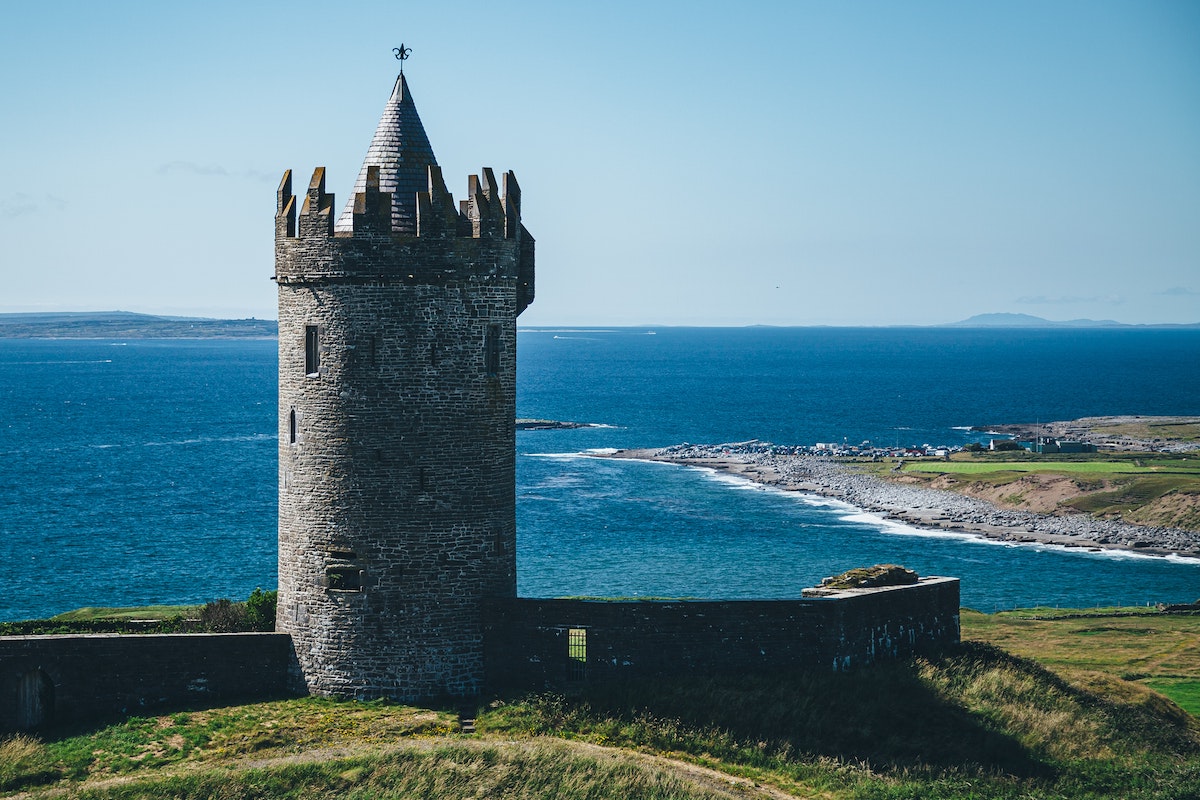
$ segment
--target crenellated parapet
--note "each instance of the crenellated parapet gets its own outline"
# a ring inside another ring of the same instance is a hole
[[[469,175],[467,196],[456,209],[452,194],[446,189],[440,166],[430,165],[428,169],[428,190],[416,193],[417,217],[416,238],[440,238],[453,237],[518,241],[529,233],[520,222],[520,187],[512,171],[504,173],[502,190],[491,167],[482,168],[481,175]],[[335,232],[333,222],[334,195],[325,190],[325,167],[317,167],[314,171],[300,211],[300,226],[296,228],[295,198],[292,193],[291,169],[285,172],[277,194],[277,238],[299,237],[352,238],[362,235],[375,236],[384,233],[398,239],[412,238],[413,234],[402,233],[391,229],[392,194],[380,190],[380,167],[371,165],[367,170],[365,189],[354,196],[352,230]]]
[[[278,190],[276,220],[277,282],[284,285],[366,280],[440,284],[463,278],[516,281],[520,311],[533,300],[534,240],[521,222],[521,190],[513,172],[505,172],[500,182],[490,167],[468,178],[467,197],[456,204],[445,185],[440,166],[427,166],[427,190],[415,193],[416,233],[397,232],[393,224],[393,195],[380,189],[380,167],[368,166],[363,190],[354,194],[351,230],[335,230],[335,195],[326,191],[325,167],[316,167],[297,213],[290,169],[285,172]]]

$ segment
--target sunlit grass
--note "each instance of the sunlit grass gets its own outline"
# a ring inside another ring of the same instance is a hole
[[[1135,681],[1162,693],[1200,719],[1197,689],[1200,684],[1200,615],[1162,614],[1151,607],[1080,610],[1070,609],[1026,609],[985,615],[965,608],[960,615],[963,637],[995,644],[1010,652],[1032,658],[1070,678],[1084,672],[1096,672],[1127,681]]]
[[[128,607],[84,607],[56,615],[50,619],[56,622],[71,622],[105,620],[123,621],[134,620],[167,620],[178,617],[193,618],[198,616],[202,605],[162,605],[160,606]]]

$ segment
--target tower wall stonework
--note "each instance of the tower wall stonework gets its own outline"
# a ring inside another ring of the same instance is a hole
[[[436,166],[430,166],[429,191],[417,197],[417,236],[392,232],[390,196],[368,177],[366,191],[355,196],[353,231],[333,233],[333,197],[324,190],[324,168],[316,170],[298,215],[289,172],[279,188],[276,224],[276,275],[279,297],[279,594],[277,630],[291,634],[297,658],[294,688],[325,695],[409,700],[478,694],[484,682],[482,607],[492,598],[513,598],[516,592],[515,441],[516,317],[532,299],[533,239],[519,223],[519,187],[508,172],[502,197],[490,169],[472,178],[461,211],[455,209]]]

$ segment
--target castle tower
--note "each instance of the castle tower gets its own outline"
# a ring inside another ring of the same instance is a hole
[[[291,634],[298,663],[297,688],[324,695],[408,700],[476,694],[483,682],[482,608],[490,598],[515,597],[515,319],[533,300],[534,240],[520,222],[520,190],[512,171],[503,175],[502,188],[490,168],[469,179],[466,199],[456,207],[445,185],[403,76],[398,77],[350,199],[337,222],[333,195],[326,192],[324,167],[316,168],[298,210],[289,169],[278,189],[275,248],[279,304],[279,597],[277,630]]]

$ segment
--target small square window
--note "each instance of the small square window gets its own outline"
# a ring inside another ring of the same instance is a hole
[[[568,680],[575,681],[583,681],[586,677],[587,655],[587,631],[583,628],[570,628],[568,632],[567,646],[568,664]]]
[[[362,571],[354,567],[328,567],[326,571],[326,585],[330,590],[343,591],[363,591]]]

